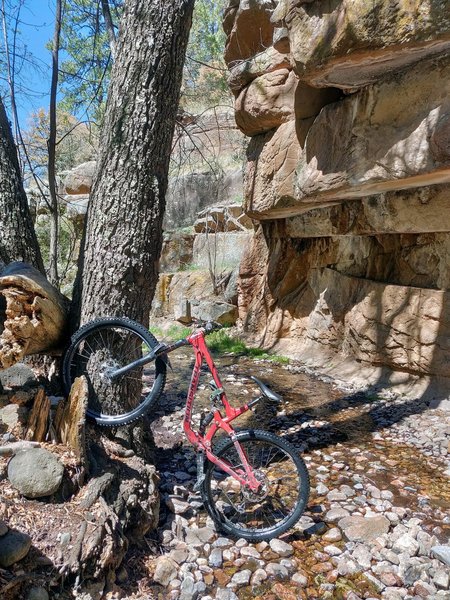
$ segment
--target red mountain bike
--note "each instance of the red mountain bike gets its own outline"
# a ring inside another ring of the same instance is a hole
[[[187,337],[169,345],[160,342],[140,324],[125,318],[101,318],[85,325],[73,336],[62,365],[64,385],[68,394],[76,377],[85,376],[89,386],[88,416],[102,426],[120,426],[128,424],[141,417],[153,407],[164,388],[169,353],[183,346],[191,345],[195,352],[195,360],[187,400],[184,422],[185,435],[197,450],[197,488],[201,493],[205,506],[218,528],[231,536],[244,538],[250,541],[261,541],[279,536],[298,521],[305,508],[309,495],[309,476],[304,462],[294,447],[285,440],[269,432],[257,430],[235,431],[231,425],[232,421],[255,406],[263,397],[273,402],[281,402],[281,397],[253,376],[262,394],[239,408],[232,407],[227,398],[214,363],[205,342],[205,336],[222,326],[209,322],[198,328]],[[198,431],[194,431],[191,420],[194,397],[199,383],[201,368],[205,362],[212,376],[209,412],[202,413]],[[225,434],[213,447],[213,438],[220,429]]]

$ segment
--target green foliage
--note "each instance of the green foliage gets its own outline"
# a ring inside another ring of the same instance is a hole
[[[77,268],[75,259],[77,238],[79,237],[71,222],[61,215],[58,242],[58,271],[61,277],[60,286],[62,293],[70,297]],[[48,266],[50,254],[50,217],[44,214],[38,216],[35,225],[35,229],[38,241],[42,254],[44,265]]]
[[[281,364],[285,364],[289,363],[288,357],[270,354],[266,351],[260,348],[256,348],[248,347],[240,338],[230,336],[225,327],[224,328],[208,335],[206,339],[209,350],[214,354],[218,356],[225,354],[231,354],[239,356],[246,356],[251,358],[269,360]],[[158,326],[150,326],[150,331],[159,340],[166,339],[164,340],[175,341],[187,337],[194,329],[176,324],[172,324],[168,329],[164,329]]]
[[[159,341],[163,339],[170,341],[175,341],[186,337],[192,333],[192,329],[188,327],[184,327],[180,325],[176,324],[172,324],[168,329],[164,329],[158,326],[150,326],[149,330]]]
[[[97,128],[80,122],[74,117],[59,108],[57,112],[57,135],[56,158],[56,169],[57,173],[70,169],[83,162],[94,159],[96,155],[98,140]],[[41,176],[46,177],[48,155],[47,142],[49,135],[49,114],[47,110],[41,109],[30,116],[28,129],[24,132],[24,140],[30,160],[35,172]]]
[[[60,70],[61,91],[63,98],[61,102],[61,108],[73,114],[84,114],[99,125],[103,119],[112,64],[109,41],[101,10],[101,3],[97,0],[72,0],[67,3],[62,26],[62,51],[68,58],[62,64]],[[111,15],[117,27],[123,3],[119,0],[112,5]]]
[[[227,84],[227,69],[223,57],[225,45],[225,34],[222,28],[222,20],[223,12],[228,3],[227,0],[197,0],[194,11],[193,22],[187,52],[184,74],[182,102],[182,107],[189,112],[198,112],[222,103],[230,104],[230,94]]]
[[[227,332],[225,328],[208,335],[207,344],[209,348],[213,353],[218,355],[227,353],[242,356],[246,356],[257,359],[264,359],[273,361],[281,364],[285,364],[289,362],[289,358],[281,356],[269,354],[268,352],[260,348],[249,347],[240,339],[236,337],[231,337]]]

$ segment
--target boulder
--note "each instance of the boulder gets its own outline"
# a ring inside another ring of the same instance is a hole
[[[89,194],[79,194],[75,195],[68,195],[64,196],[63,201],[65,202],[66,216],[73,221],[82,223],[87,213],[88,206],[89,202]]]
[[[13,486],[23,495],[28,498],[36,498],[50,496],[57,491],[62,481],[64,470],[62,463],[58,460],[54,454],[42,448],[34,448],[20,452],[15,455],[8,464],[8,478]]]
[[[436,55],[448,53],[450,48],[450,3],[433,0],[394,1],[388,0],[346,0],[325,3],[321,0],[309,1],[281,1],[271,20],[282,23],[289,31],[290,47],[300,78],[317,87],[330,86],[352,89],[365,86],[394,71],[399,71],[410,65]]]
[[[191,307],[190,311],[192,316],[203,321],[215,321],[224,325],[235,325],[238,315],[238,311],[236,306],[231,304],[226,303],[219,300],[202,300],[200,301],[191,301]]]
[[[63,183],[66,194],[70,195],[89,194],[92,186],[96,168],[96,161],[88,161],[90,162],[82,163],[67,173]]]

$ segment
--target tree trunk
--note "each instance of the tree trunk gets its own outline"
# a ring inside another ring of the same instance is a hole
[[[116,50],[116,58],[113,69],[106,110],[96,176],[92,191],[83,246],[74,297],[74,323],[80,315],[82,323],[101,315],[121,316],[126,315],[147,325],[150,307],[158,277],[158,261],[162,243],[162,224],[167,186],[169,160],[182,76],[182,71],[194,4],[194,0],[174,0],[170,2],[129,0],[125,4]]]
[[[15,261],[24,261],[32,265],[44,273],[44,267],[28,206],[27,199],[23,186],[16,149],[7,115],[1,97],[0,100],[0,262],[5,265]]]
[[[52,76],[50,93],[49,116],[49,137],[47,141],[48,153],[48,172],[50,203],[50,239],[49,262],[49,278],[52,285],[59,286],[58,263],[58,252],[59,246],[58,242],[59,232],[59,206],[56,182],[56,171],[57,117],[56,113],[59,60],[60,39],[62,12],[62,0],[56,0],[56,8],[54,34],[52,53]]]

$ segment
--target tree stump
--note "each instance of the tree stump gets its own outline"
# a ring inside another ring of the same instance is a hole
[[[0,368],[7,368],[22,360],[23,356],[40,353],[57,353],[63,347],[67,332],[67,323],[69,300],[50,284],[38,270],[25,263],[15,262],[7,266],[0,276],[0,295],[4,300],[4,317],[3,330],[0,336]]]
[[[88,397],[88,386],[85,376],[75,379],[67,401],[59,405],[55,419],[55,429],[59,440],[73,450],[76,456],[78,464],[85,469],[87,468],[87,457],[85,433],[86,419],[86,413]]]
[[[25,437],[26,440],[31,441],[41,442],[45,441],[46,436],[48,429],[48,424],[50,408],[50,399],[46,396],[44,388],[40,388],[36,395],[31,413],[28,422],[28,428]]]

